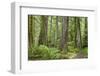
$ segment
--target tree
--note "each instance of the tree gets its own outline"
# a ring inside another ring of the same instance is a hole
[[[48,16],[41,16],[41,28],[39,38],[39,45],[42,44],[47,45],[47,38],[48,26]]]
[[[87,18],[88,17],[84,18],[85,22],[84,24],[85,24],[84,32],[83,41],[83,47],[88,47],[88,29],[87,25],[88,23]]]
[[[49,42],[48,46],[51,47],[52,41],[52,16],[50,16],[48,17],[49,21],[48,20],[49,25],[48,23],[49,29],[48,28],[49,32],[48,35],[49,37],[48,44]]]
[[[29,24],[28,29],[28,40],[29,44],[28,42],[29,47],[31,47],[33,43],[33,36],[32,31],[33,33],[32,29],[33,31],[32,27],[33,23],[33,19],[32,15],[29,15],[28,18],[28,26]]]
[[[67,52],[68,50],[68,33],[69,21],[69,17],[64,17],[65,21],[65,26],[66,24],[65,29],[66,27],[64,35],[65,42],[64,40],[65,43],[64,44],[64,50],[65,48]]]
[[[56,16],[36,15],[38,16],[34,15],[28,15],[28,55],[29,59],[35,60],[37,59],[41,60],[39,59],[55,59],[72,58],[83,58],[88,56],[87,54],[88,52],[87,53],[88,49],[87,51],[88,45],[88,26],[87,28],[88,24],[87,17],[82,17],[66,16]]]
[[[76,49],[77,45],[77,18],[75,16],[74,20],[75,28],[74,26],[75,34],[75,38],[74,40],[75,44],[74,46]]]
[[[81,50],[82,50],[82,46],[81,33],[80,22],[80,18],[78,17],[76,17],[76,21],[77,31],[77,47]]]
[[[68,38],[68,27],[69,23],[68,25],[69,18],[67,17],[62,17],[62,35],[61,39],[60,48],[61,51],[65,50],[65,47],[67,51],[68,49],[68,44],[67,46]]]
[[[58,24],[58,16],[56,16],[56,26],[57,32],[56,30],[57,34],[57,40],[59,36],[58,37],[59,33],[59,32],[58,28],[59,30]]]

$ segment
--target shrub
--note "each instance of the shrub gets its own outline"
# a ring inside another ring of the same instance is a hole
[[[83,48],[82,52],[84,56],[88,56],[88,48],[86,47],[84,48]]]
[[[68,51],[61,51],[56,48],[54,48],[50,47],[50,48],[44,45],[39,45],[41,46],[34,47],[30,49],[29,50],[29,58],[33,60],[42,60],[55,59],[65,59],[72,58],[79,52],[78,48],[75,48],[71,46],[68,46]],[[85,50],[85,49],[84,48],[84,50]]]
[[[47,59],[45,60],[50,59],[56,59],[60,58],[61,53],[60,55],[59,51],[60,52],[57,48],[48,48],[48,47],[44,45],[40,45],[39,47],[34,47],[30,49],[29,50],[29,58],[36,60],[37,58],[37,60],[40,59],[38,60],[43,59]]]
[[[59,50],[56,48],[49,48],[48,55],[49,53],[49,59],[57,59],[59,55],[58,56]]]
[[[49,48],[48,47],[44,45],[41,45],[37,47],[30,48],[28,52],[30,58],[35,59],[35,60],[38,59],[49,59],[51,57],[51,53],[49,52]]]
[[[74,46],[75,45],[74,41],[70,41],[69,43],[68,41],[68,46]]]
[[[68,52],[67,55],[68,55],[68,59],[70,59],[74,58],[77,54],[76,53]]]
[[[74,46],[68,46],[68,51],[71,52],[75,53],[79,52],[79,49],[77,48],[72,47]]]

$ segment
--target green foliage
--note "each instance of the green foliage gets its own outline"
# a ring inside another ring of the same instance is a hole
[[[71,52],[75,53],[79,52],[79,49],[72,46],[68,46],[68,51]]]
[[[71,59],[75,57],[79,51],[79,49],[72,46],[68,46],[68,50],[69,48],[67,55],[69,60],[70,59]]]
[[[28,59],[31,60],[42,60],[59,59],[70,59],[75,58],[76,54],[77,56],[79,52],[82,51],[82,55],[83,53],[84,57],[87,57],[88,55],[88,28],[87,30],[88,26],[87,17],[82,17],[66,16],[67,17],[63,16],[55,16],[39,15],[41,16],[37,15],[28,15]]]
[[[51,48],[53,47],[49,48],[51,47],[48,48],[48,47],[44,45],[40,45],[39,47],[35,47],[30,49],[30,47],[28,52],[29,56],[28,54],[30,60],[34,60],[32,59],[37,60],[42,60],[40,59],[44,60],[57,59],[72,59],[73,58],[78,54],[79,50],[78,48],[75,48],[71,46],[67,47],[69,48],[67,53],[67,51],[61,51],[56,48]],[[87,49],[88,48],[84,48],[83,47],[82,52],[85,58],[86,57],[87,57],[88,54]]]
[[[49,48],[49,53],[50,59],[55,59],[59,58],[60,54],[59,53],[60,51],[56,48]]]
[[[48,48],[48,47],[44,45],[40,45],[39,47],[35,47],[28,50],[30,51],[28,53],[30,57],[28,58],[33,59],[40,59],[38,60],[43,59],[56,59],[60,57],[60,54],[58,49],[56,48]]]
[[[89,56],[88,55],[88,48],[86,47],[82,49],[82,52],[85,57]]]
[[[74,46],[74,41],[71,41],[69,42],[68,43],[69,46]]]
[[[74,41],[70,41],[69,43],[68,41],[68,46],[69,44],[68,49],[68,53],[67,54],[69,59],[74,58],[80,51],[80,49],[76,47],[75,48],[75,44]]]
[[[72,52],[68,52],[67,55],[68,59],[70,59],[74,58],[77,54]]]

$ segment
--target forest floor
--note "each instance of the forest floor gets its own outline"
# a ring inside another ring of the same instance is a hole
[[[78,59],[82,58],[80,59],[84,58],[88,58],[88,55],[87,48],[83,48],[80,52],[78,49],[78,52],[75,52],[75,50],[73,51],[67,51],[69,52],[63,51],[59,51],[58,49],[54,48],[49,48],[45,46],[40,46],[40,47],[32,49],[33,50],[30,50],[28,54],[29,54],[28,57],[29,60],[50,60],[63,59]]]

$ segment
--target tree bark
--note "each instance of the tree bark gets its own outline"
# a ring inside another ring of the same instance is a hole
[[[58,16],[56,16],[56,23],[57,35],[57,40],[58,38],[59,31],[58,28],[59,30],[58,23]]]
[[[41,19],[41,29],[39,37],[39,45],[43,44],[46,45],[47,45],[47,38],[48,26],[48,17],[46,16],[42,16]]]
[[[67,17],[62,17],[62,34],[60,46],[60,50],[62,51],[66,50],[67,52],[68,48],[68,44],[67,46],[68,38],[68,24],[69,26],[68,22],[69,18]]]
[[[74,20],[74,24],[75,24],[74,28],[75,34],[75,40],[74,38],[75,44],[74,46],[76,49],[77,45],[77,21],[75,16]]]
[[[84,18],[85,22],[84,32],[83,39],[83,48],[86,47],[88,47],[88,23],[87,18],[88,17]]]
[[[29,15],[28,18],[28,43],[29,47],[31,47],[33,43],[33,38],[32,29],[33,31],[32,27],[33,23],[33,19],[32,15]]]
[[[81,33],[80,22],[80,18],[78,16],[76,19],[77,32],[77,47],[81,50],[82,50],[82,46]]]

